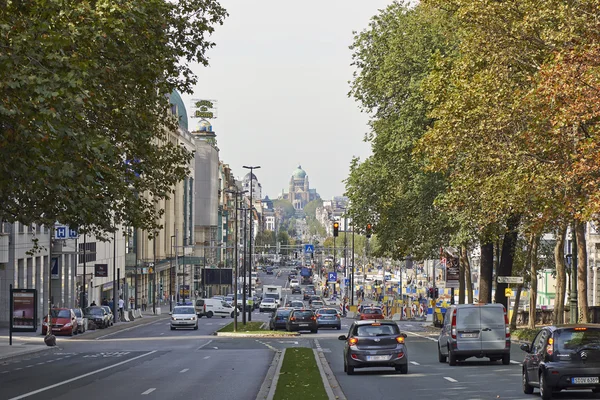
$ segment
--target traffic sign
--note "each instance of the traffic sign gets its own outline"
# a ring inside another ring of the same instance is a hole
[[[513,292],[511,288],[505,288],[505,296],[507,297],[511,297],[513,296]]]
[[[307,253],[313,253],[314,251],[314,245],[312,244],[305,244],[304,247],[304,252]]]
[[[524,281],[523,277],[502,276],[501,276],[498,276],[497,279],[497,283],[505,283],[520,284],[524,282]]]
[[[55,239],[66,239],[67,237],[67,227],[65,226],[58,226],[56,227],[55,228]]]
[[[328,282],[337,282],[337,272],[329,272],[328,275]]]
[[[350,284],[350,280],[349,278],[345,278],[345,286],[349,286]]]

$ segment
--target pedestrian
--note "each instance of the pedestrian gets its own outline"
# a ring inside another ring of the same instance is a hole
[[[101,305],[106,306],[110,305],[109,304],[107,298],[103,298],[102,303],[101,301]]]
[[[94,299],[90,305],[91,306],[96,306],[96,303]]]
[[[133,309],[135,308],[134,305],[135,300],[133,296],[130,296],[129,301],[130,305],[130,309],[134,310]]]
[[[147,305],[147,300],[145,296],[146,295],[142,296],[142,311],[146,311]]]
[[[122,321],[124,320],[124,305],[125,303],[122,297],[123,296],[120,296],[118,301],[119,313],[119,320]]]

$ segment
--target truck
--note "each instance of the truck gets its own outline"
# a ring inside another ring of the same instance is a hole
[[[314,283],[313,282],[313,272],[311,268],[306,267],[302,267],[301,271],[300,272],[301,280],[301,284],[305,285]]]
[[[281,286],[271,285],[263,285],[263,299],[266,298],[274,298],[278,303],[281,307],[283,301],[282,296],[282,288]]]

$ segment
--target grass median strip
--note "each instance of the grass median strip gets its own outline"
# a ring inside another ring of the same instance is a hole
[[[313,349],[309,348],[287,348],[284,357],[274,397],[274,400],[303,400],[307,399],[324,400],[328,399],[318,367],[314,355]]]
[[[237,332],[243,333],[247,333],[259,331],[264,332],[261,327],[265,322],[247,322],[245,326],[242,322],[238,322],[237,327]],[[220,329],[216,332],[233,332],[234,324],[231,322]]]

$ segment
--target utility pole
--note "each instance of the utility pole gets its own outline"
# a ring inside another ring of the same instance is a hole
[[[243,168],[250,170],[250,226],[249,249],[249,255],[250,259],[249,268],[251,274],[253,267],[253,257],[252,252],[253,230],[253,207],[253,178],[254,180],[253,170],[261,168],[260,166],[243,166]],[[248,286],[248,294],[252,297],[252,282],[250,276]],[[254,304],[253,304],[251,309],[248,312],[248,321],[251,321],[251,315]]]
[[[242,321],[243,325],[246,325],[247,313],[246,314],[247,300],[246,284],[247,274],[247,265],[246,263],[247,259],[246,254],[247,232],[246,209],[244,206],[243,211],[244,226],[243,247],[244,248],[243,255],[243,291],[242,296],[243,310],[242,314],[243,316]],[[245,201],[243,204],[245,205]]]
[[[113,305],[112,310],[113,314],[114,322],[117,322],[118,310],[117,282],[116,277],[116,226],[113,235]]]
[[[354,225],[352,225],[352,254],[351,285],[351,304],[353,307],[354,303],[354,297],[355,289],[354,284],[355,266],[354,261],[355,263],[354,254],[354,243],[355,245],[354,238]]]
[[[238,250],[239,246],[238,231],[238,196],[241,200],[241,195],[247,191],[230,190],[226,190],[227,194],[228,193],[234,194],[235,202],[235,245],[234,254],[235,260],[234,267],[235,265],[234,282],[234,322],[233,320],[234,328],[234,332],[237,332],[237,322],[238,312],[237,308],[238,294],[239,264],[239,257]],[[242,313],[245,320],[245,300],[243,300],[243,307]]]

